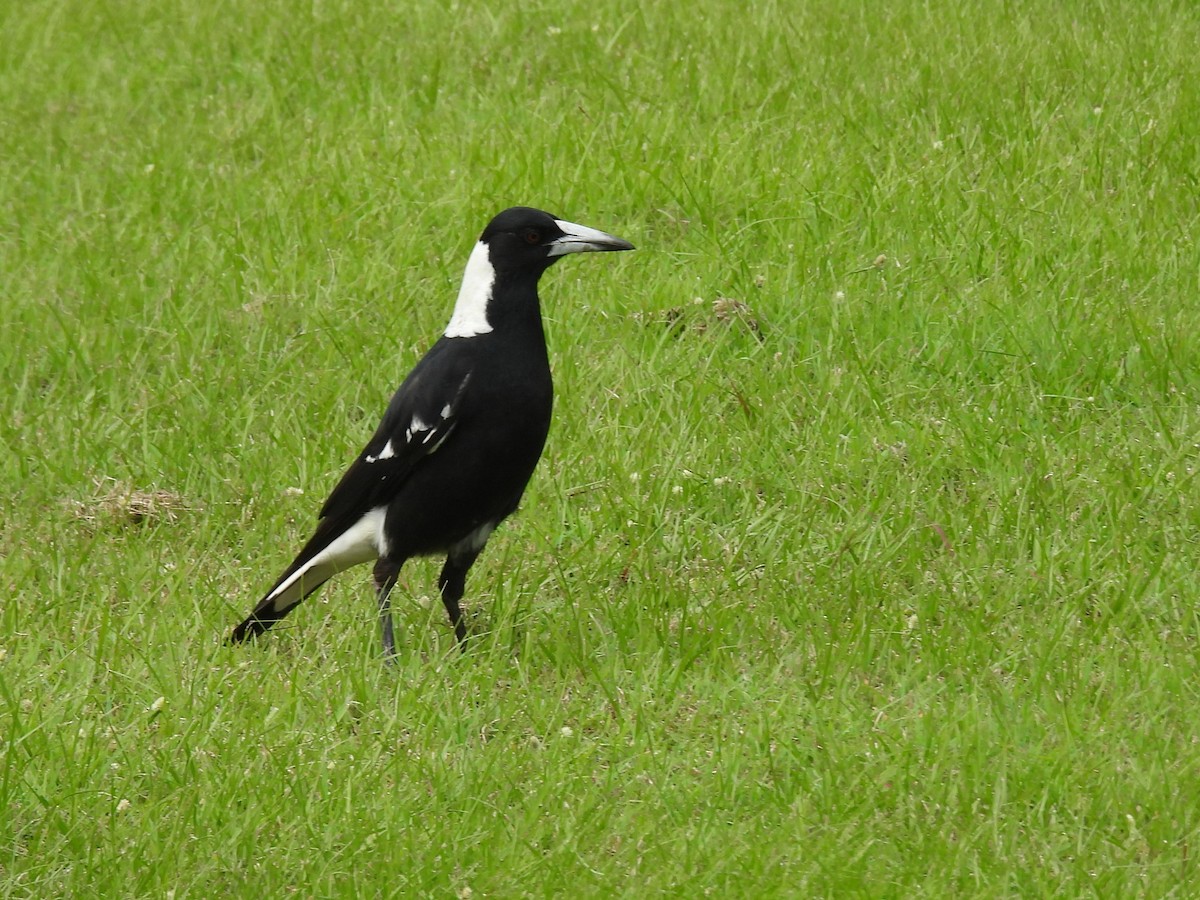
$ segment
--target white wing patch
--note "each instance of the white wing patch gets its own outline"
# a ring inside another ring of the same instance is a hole
[[[427,453],[431,455],[439,449],[453,431],[457,423],[451,423],[449,427],[442,434],[435,444],[428,449]],[[427,443],[436,432],[426,437],[423,443]]]
[[[451,319],[444,333],[446,337],[465,338],[488,333],[493,330],[487,318],[487,308],[492,296],[496,273],[490,261],[488,246],[481,241],[476,244],[467,262],[460,290]]]
[[[405,436],[406,442],[411,443],[415,436],[428,432],[422,443],[427,442],[430,436],[434,433],[431,429],[431,426],[423,421],[418,414],[414,414],[410,424],[406,431]]]
[[[391,458],[395,456],[395,449],[391,440],[389,439],[382,450],[377,456],[366,455],[366,462],[371,463]]]
[[[428,455],[437,451],[451,434],[458,423],[450,419],[456,412],[457,401],[461,398],[471,377],[469,372],[463,379],[454,398],[443,405],[437,420],[431,424],[425,421],[419,413],[414,413],[404,434],[404,442],[410,446],[418,438],[420,447],[429,447],[424,452]],[[393,441],[390,437],[377,455],[366,454],[364,458],[367,463],[374,463],[392,458],[397,455]]]

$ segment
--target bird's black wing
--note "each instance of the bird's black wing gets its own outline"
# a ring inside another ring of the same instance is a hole
[[[378,429],[330,494],[321,509],[315,533],[246,620],[234,630],[231,640],[238,642],[266,630],[333,575],[350,566],[373,559],[379,552],[379,536],[387,507],[421,460],[438,450],[458,425],[462,402],[471,381],[471,362],[461,355],[444,353],[445,344],[438,344],[424,357],[394,394]]]
[[[417,368],[394,395],[379,427],[355,461],[344,474],[318,513],[321,520],[355,521],[368,511],[389,504],[420,459],[436,451],[450,436],[457,424],[462,399],[468,388],[471,376],[469,368],[455,366],[431,367],[429,373]]]

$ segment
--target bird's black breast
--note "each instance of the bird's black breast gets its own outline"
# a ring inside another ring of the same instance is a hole
[[[547,353],[539,328],[536,335],[492,333],[466,338],[444,338],[430,351],[428,371],[422,372],[419,390],[437,392],[439,383],[468,379],[457,405],[453,431],[439,447],[420,462],[390,504],[385,529],[391,553],[404,556],[443,552],[485,524],[495,524],[514,512],[541,455],[547,437],[551,416],[553,389]]]

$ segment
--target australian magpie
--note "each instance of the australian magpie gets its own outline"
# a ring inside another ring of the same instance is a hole
[[[459,645],[465,648],[466,629],[460,605],[467,573],[498,524],[515,511],[543,449],[551,418],[552,382],[537,289],[541,274],[564,255],[578,252],[632,250],[631,243],[535,209],[515,206],[500,213],[486,227],[469,257],[454,310],[446,330],[395,392],[377,430],[321,507],[315,533],[245,621],[233,630],[230,640],[237,643],[264,632],[339,571],[376,559],[373,571],[385,657],[396,655],[389,597],[404,561],[414,556],[446,554],[438,585]]]

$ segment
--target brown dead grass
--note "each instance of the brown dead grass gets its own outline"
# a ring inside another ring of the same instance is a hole
[[[151,524],[176,522],[182,512],[200,509],[199,505],[188,500],[178,493],[160,489],[141,489],[123,481],[107,477],[94,479],[95,492],[92,496],[79,500],[72,500],[67,502],[77,519],[96,525],[141,526]]]

